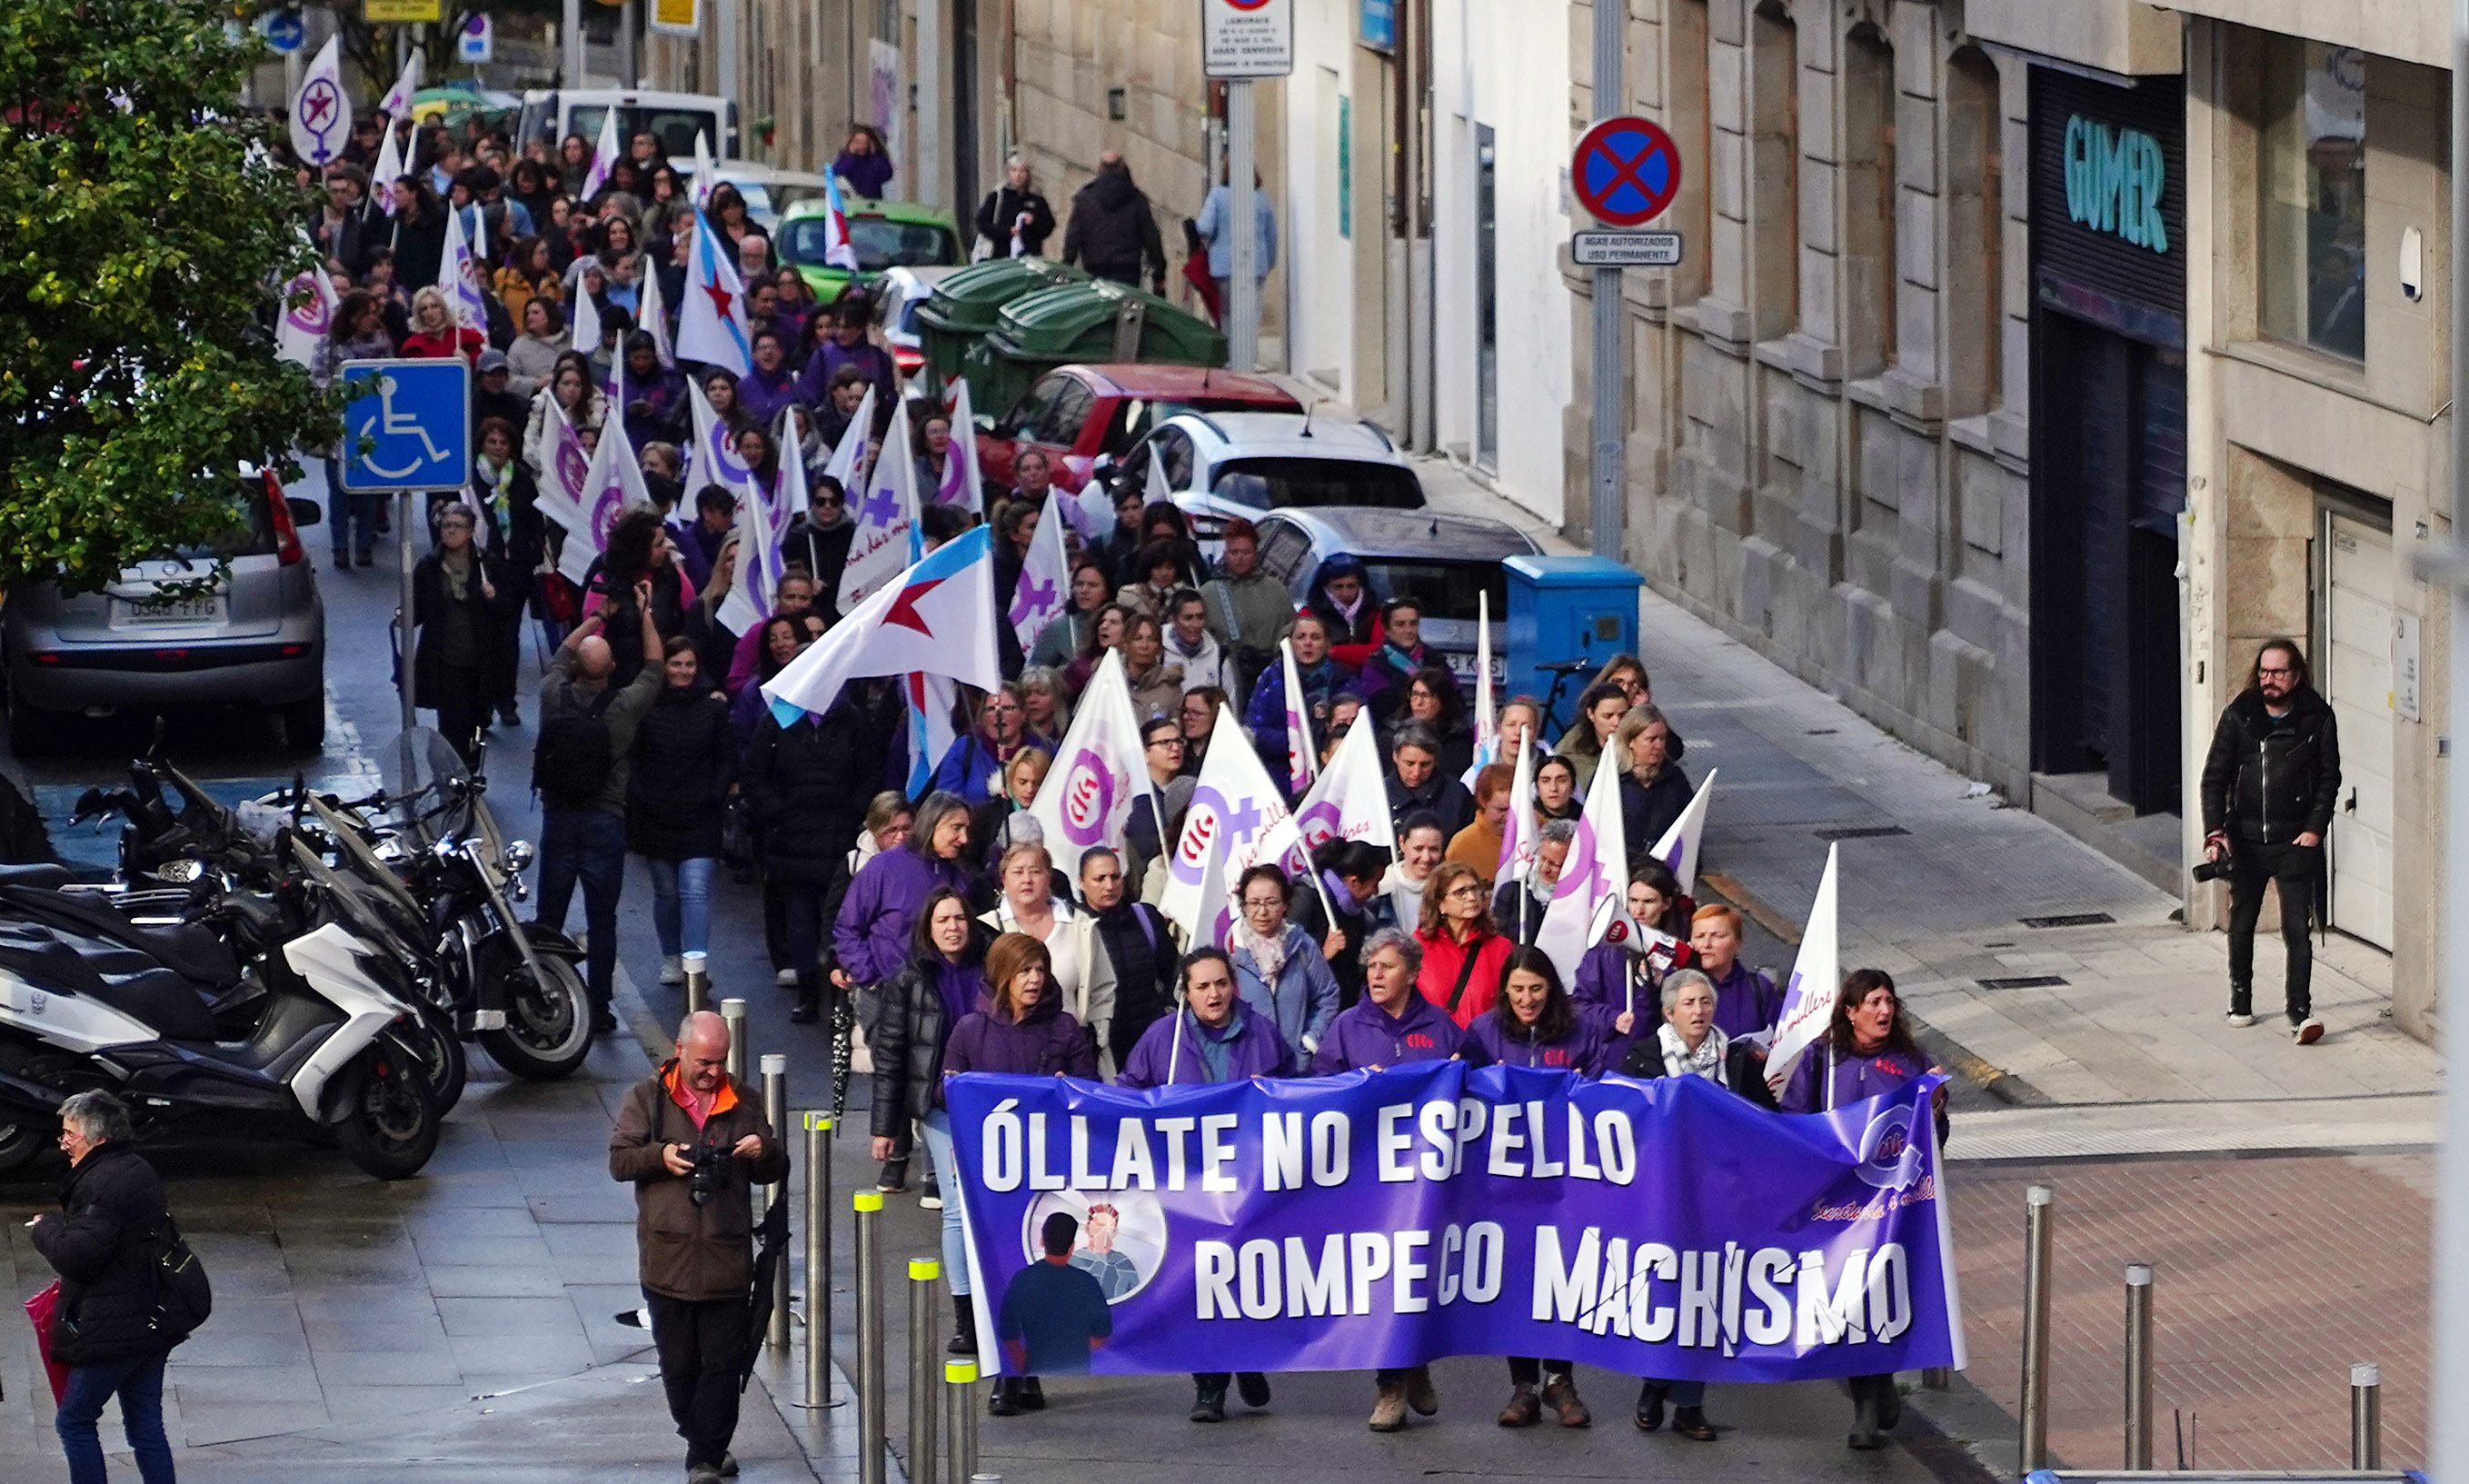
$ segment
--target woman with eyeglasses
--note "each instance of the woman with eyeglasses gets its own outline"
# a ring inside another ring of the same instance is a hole
[[[1492,1007],[1502,972],[1513,943],[1496,930],[1483,878],[1462,863],[1446,860],[1434,872],[1425,893],[1423,916],[1414,936],[1422,952],[1417,988],[1463,1029]]]
[[[1226,945],[1234,967],[1238,990],[1247,1007],[1268,1017],[1287,1044],[1305,1055],[1317,1049],[1340,1008],[1340,989],[1320,943],[1288,918],[1294,890],[1282,870],[1263,863],[1245,870],[1234,891],[1236,913]]]

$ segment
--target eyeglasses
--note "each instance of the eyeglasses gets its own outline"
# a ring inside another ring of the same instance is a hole
[[[1179,750],[1183,745],[1182,738],[1174,736],[1152,739],[1146,746],[1150,749],[1159,749]]]
[[[2257,672],[2263,676],[2276,676],[2285,677],[2294,675],[2296,671],[2294,667],[2283,667],[2262,666]]]
[[[1248,899],[1241,903],[1245,914],[1281,909],[1284,904],[1281,899],[1270,898]]]
[[[1443,900],[1466,898],[1481,899],[1483,893],[1480,887],[1470,882],[1461,884],[1444,893]]]

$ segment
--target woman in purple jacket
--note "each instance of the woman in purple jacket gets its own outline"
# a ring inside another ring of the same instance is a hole
[[[1604,1071],[1604,1027],[1579,1013],[1562,986],[1557,967],[1547,954],[1532,946],[1513,949],[1504,964],[1494,1009],[1473,1020],[1467,1034],[1488,1060],[1509,1065],[1567,1071],[1590,1078]],[[1496,1420],[1502,1427],[1527,1427],[1538,1423],[1542,1407],[1549,1406],[1562,1427],[1589,1426],[1591,1415],[1575,1389],[1573,1364],[1566,1359],[1511,1356],[1507,1360],[1513,1392]]]
[[[1804,1051],[1778,1101],[1785,1112],[1809,1113],[1827,1111],[1895,1092],[1920,1076],[1935,1073],[1910,1033],[1892,978],[1882,970],[1863,968],[1848,974],[1839,989],[1827,1035]],[[1855,1420],[1848,1446],[1861,1451],[1882,1448],[1882,1432],[1894,1429],[1900,1420],[1901,1404],[1893,1374],[1852,1377],[1848,1384],[1855,1403]],[[1936,1089],[1934,1114],[1939,1143],[1947,1137],[1944,1085]]]
[[[1460,1057],[1478,1062],[1482,1055],[1442,1007],[1423,996],[1416,986],[1423,954],[1416,939],[1395,928],[1381,928],[1366,938],[1359,956],[1365,978],[1365,996],[1331,1021],[1312,1061],[1313,1075],[1381,1069],[1408,1062]],[[1409,1408],[1422,1416],[1435,1415],[1440,1403],[1426,1364],[1402,1368],[1381,1368],[1375,1372],[1376,1399],[1367,1426],[1373,1431],[1392,1432],[1404,1428]]]
[[[1237,994],[1231,959],[1217,947],[1199,947],[1181,961],[1184,1008],[1151,1024],[1132,1051],[1118,1084],[1132,1089],[1240,1081],[1258,1077],[1283,1077],[1292,1071],[1292,1055],[1270,1018],[1248,1010]],[[1236,1381],[1242,1401],[1255,1408],[1268,1405],[1272,1393],[1262,1373],[1194,1373],[1195,1401],[1188,1417],[1193,1423],[1212,1424],[1224,1421],[1226,1393],[1230,1380]]]
[[[971,1072],[1026,1076],[1065,1076],[1095,1079],[1096,1070],[1093,1040],[1076,1019],[1064,1010],[1052,985],[1050,957],[1045,944],[1024,933],[1004,933],[987,951],[985,962],[985,989],[975,1010],[958,1022],[945,1047],[942,1071],[945,1078]],[[995,1383],[989,1404],[992,1415],[1009,1416],[1045,1407],[1042,1388],[1036,1377],[1001,1377]],[[927,1138],[939,1169],[950,1169],[948,1121],[939,1145],[932,1125]]]
[[[917,806],[911,835],[903,846],[883,851],[865,864],[850,882],[831,929],[836,961],[830,978],[842,994],[880,985],[901,970],[909,955],[911,930],[929,895],[940,887],[966,898],[976,886],[964,863],[970,825],[969,809],[956,795],[935,791]],[[905,1185],[905,1165],[887,1159],[878,1187],[895,1192]]]

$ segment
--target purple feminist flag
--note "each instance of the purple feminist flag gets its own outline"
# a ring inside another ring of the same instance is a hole
[[[1377,1072],[1134,1091],[1069,1078],[960,1075],[947,1085],[958,1173],[945,1196],[964,1201],[981,1352],[1010,1373],[1344,1370],[1407,1366],[1455,1355],[1550,1355],[1637,1376],[1764,1383],[1966,1364],[1930,1099],[1938,1077],[1826,1114],[1771,1114],[1700,1078],[1585,1080],[1564,1072],[1440,1061]],[[1042,1262],[1041,1229],[1058,1212],[1079,1223],[1066,1268]]]

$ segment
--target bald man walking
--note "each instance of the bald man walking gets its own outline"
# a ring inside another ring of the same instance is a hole
[[[636,1187],[639,1282],[647,1303],[669,1407],[686,1447],[688,1484],[712,1484],[736,1471],[727,1449],[737,1422],[752,1264],[750,1185],[781,1183],[790,1170],[786,1150],[762,1115],[759,1098],[727,1077],[730,1032],[719,1014],[701,1010],[680,1025],[675,1056],[628,1093],[609,1142],[611,1176]]]

